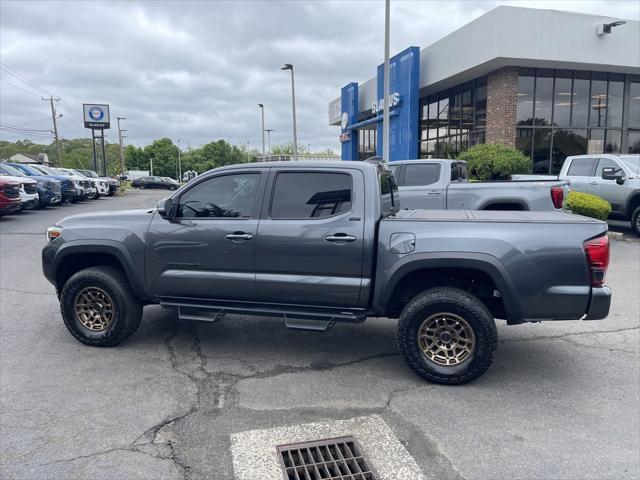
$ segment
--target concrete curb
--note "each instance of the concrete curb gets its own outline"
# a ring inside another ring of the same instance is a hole
[[[625,241],[624,234],[620,232],[616,232],[608,231],[607,234],[610,240]]]

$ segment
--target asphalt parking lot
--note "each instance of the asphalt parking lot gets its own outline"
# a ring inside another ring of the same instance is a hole
[[[167,191],[131,191],[123,196],[0,218],[0,478],[7,479],[89,478],[122,479],[192,478],[269,480],[268,468],[260,455],[274,456],[276,442],[304,439],[315,431],[328,435],[355,432],[383,478],[548,479],[631,479],[640,477],[640,387],[639,382],[640,242],[630,236],[612,243],[612,259],[607,282],[614,291],[612,311],[605,321],[548,323],[508,327],[499,323],[500,342],[493,367],[477,381],[460,387],[437,386],[420,381],[402,362],[395,345],[395,321],[375,318],[360,325],[338,325],[327,333],[290,331],[278,319],[229,316],[217,323],[178,322],[175,312],[155,306],[146,307],[141,329],[120,347],[105,349],[86,347],[69,336],[62,322],[54,290],[40,271],[40,251],[45,242],[44,229],[66,215],[87,211],[112,210],[153,206]]]

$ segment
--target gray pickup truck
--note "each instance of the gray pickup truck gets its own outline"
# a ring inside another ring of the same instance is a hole
[[[398,318],[398,348],[412,371],[432,382],[461,385],[478,377],[490,366],[497,343],[496,319],[504,319],[510,325],[547,320],[595,320],[607,317],[612,291],[603,283],[610,255],[606,223],[560,212],[439,211],[401,210],[394,177],[384,164],[364,162],[286,162],[235,165],[212,170],[198,177],[152,209],[84,214],[67,217],[46,231],[50,241],[42,251],[43,274],[57,288],[63,321],[73,337],[90,346],[114,346],[133,334],[141,321],[143,305],[156,303],[176,308],[181,319],[213,321],[228,313],[282,316],[289,327],[324,331],[336,322],[363,322],[367,316]]]
[[[562,210],[568,191],[568,183],[554,178],[542,179],[536,178],[514,181],[469,182],[466,162],[458,160],[429,159],[427,160],[413,160],[395,161],[390,165],[399,186],[399,193],[403,207],[415,209],[460,210],[500,210],[545,211]]]

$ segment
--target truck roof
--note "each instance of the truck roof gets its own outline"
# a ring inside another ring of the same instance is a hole
[[[321,168],[353,168],[364,171],[369,170],[375,172],[377,168],[375,163],[363,161],[343,161],[339,160],[329,161],[321,161],[307,160],[305,161],[290,161],[256,162],[240,164],[228,165],[216,168],[216,171],[231,169],[244,169],[272,167],[281,167],[306,168],[310,167]],[[207,174],[213,170],[202,173]]]
[[[390,165],[404,164],[437,162],[450,163],[462,162],[462,160],[452,159],[428,158],[430,159],[414,159],[406,160],[390,161]]]

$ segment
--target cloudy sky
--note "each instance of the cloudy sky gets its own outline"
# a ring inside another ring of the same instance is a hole
[[[290,74],[279,70],[283,63],[295,64],[299,142],[314,149],[339,148],[337,127],[328,126],[328,102],[339,95],[339,87],[351,81],[363,81],[373,77],[383,54],[384,3],[380,1],[281,1],[275,0],[114,2],[1,0],[0,5],[0,123],[25,129],[42,130],[51,129],[50,106],[40,98],[49,94],[61,97],[59,128],[62,138],[87,137],[81,121],[82,102],[110,103],[112,117],[126,116],[127,143],[143,145],[163,136],[182,140],[182,146],[196,146],[218,138],[260,149],[260,118],[257,103],[265,103],[266,128],[273,128],[272,145],[291,140]],[[508,2],[484,1],[392,1],[391,24],[391,54],[413,44],[423,48],[500,4],[557,9],[635,19],[640,17],[639,1],[530,1]],[[2,130],[0,140],[14,140],[24,136]],[[118,141],[115,129],[107,132],[108,141]]]

